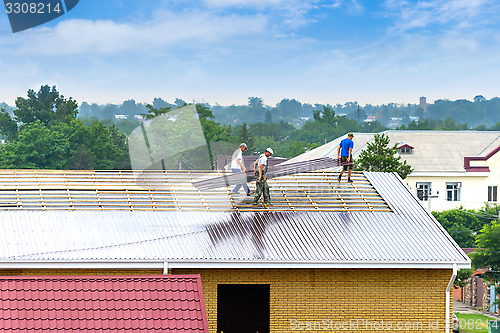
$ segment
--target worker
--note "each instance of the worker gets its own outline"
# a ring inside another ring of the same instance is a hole
[[[266,174],[268,167],[268,159],[273,153],[272,148],[267,148],[265,152],[259,156],[258,161],[257,159],[254,163],[255,177],[257,178],[256,183],[256,187],[255,196],[253,202],[253,206],[257,206],[262,194],[264,202],[264,207],[268,207],[272,205],[270,201],[269,187],[267,183]]]
[[[244,151],[248,149],[246,144],[245,143],[241,143],[237,149],[236,149],[232,155],[231,164],[230,166],[232,173],[248,172],[244,165],[243,163],[243,159],[242,154]],[[237,194],[242,185],[248,197],[250,195],[250,191],[246,182],[241,184],[237,184],[233,189],[231,193],[233,194]]]
[[[340,159],[342,163],[345,163],[338,177],[338,181],[340,182],[343,174],[348,169],[348,178],[347,183],[354,183],[351,179],[352,171],[353,167],[352,152],[354,145],[352,138],[354,137],[353,133],[349,133],[347,138],[343,139],[340,143],[337,150],[337,158]]]

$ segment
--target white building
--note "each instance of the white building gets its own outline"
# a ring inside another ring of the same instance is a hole
[[[390,145],[398,144],[398,154],[411,165],[414,170],[405,180],[416,196],[426,203],[428,209],[438,211],[455,208],[462,206],[468,209],[475,209],[483,207],[487,203],[496,204],[498,200],[498,188],[500,181],[500,132],[496,131],[404,131],[391,130],[383,132],[390,137]],[[336,158],[338,144],[347,134],[311,151],[291,159],[289,163],[326,156]],[[353,152],[354,160],[374,139],[374,133],[354,133],[354,148]]]

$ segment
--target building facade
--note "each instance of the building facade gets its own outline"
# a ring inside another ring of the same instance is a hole
[[[390,145],[398,148],[397,155],[413,167],[413,172],[404,179],[412,191],[429,210],[439,211],[461,207],[468,209],[477,209],[483,207],[487,204],[498,204],[498,188],[500,184],[500,132],[490,131],[404,131],[390,130],[380,133],[387,135],[390,139]],[[343,136],[323,146],[290,160],[292,162],[328,156],[336,159],[337,148]],[[355,133],[353,156],[355,160],[360,154],[374,139],[374,133]]]

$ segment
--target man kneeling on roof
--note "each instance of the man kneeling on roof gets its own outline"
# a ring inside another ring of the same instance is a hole
[[[267,182],[266,174],[268,167],[268,158],[273,154],[273,150],[271,148],[267,148],[264,154],[261,154],[258,159],[254,163],[255,177],[257,178],[256,185],[256,189],[255,196],[253,202],[253,206],[257,206],[259,200],[262,194],[264,202],[264,207],[272,206],[270,199],[269,188]]]

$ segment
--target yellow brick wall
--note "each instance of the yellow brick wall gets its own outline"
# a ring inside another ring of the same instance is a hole
[[[154,275],[163,274],[163,270],[116,270],[94,269],[11,269],[9,270],[0,270],[0,276],[25,276],[38,275],[53,276],[57,276],[92,275]]]
[[[407,332],[444,332],[445,308],[445,290],[451,276],[452,270],[376,269],[337,269],[333,270],[323,269],[172,269],[171,274],[201,274],[204,296],[211,333],[215,333],[217,328],[217,284],[270,284],[270,310],[271,332],[386,332],[390,331]],[[433,329],[437,320],[440,329]],[[353,321],[357,326],[348,325],[349,320]],[[399,323],[408,325],[396,329]],[[389,322],[393,329],[388,330]]]

